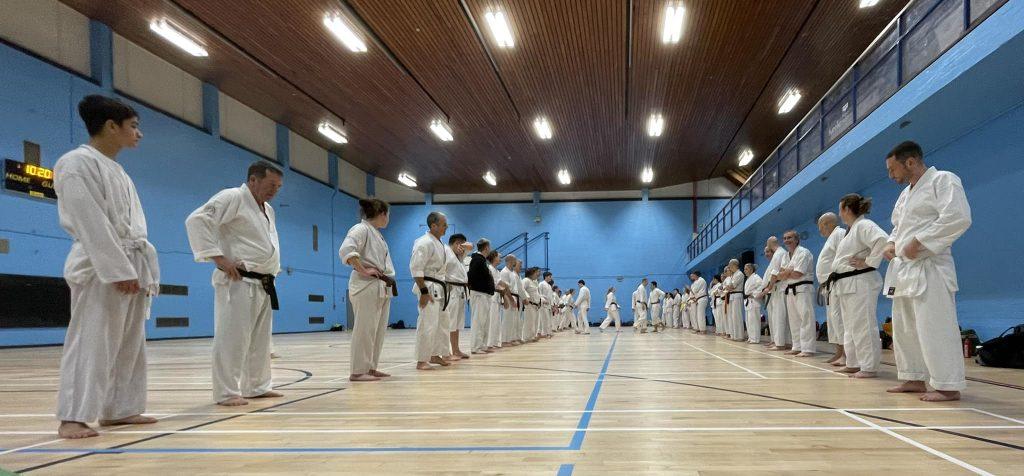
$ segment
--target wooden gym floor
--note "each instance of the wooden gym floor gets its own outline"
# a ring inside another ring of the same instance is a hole
[[[45,474],[144,474],[421,473],[431,472],[508,474],[669,473],[793,473],[814,471],[836,473],[1024,474],[1024,372],[968,366],[972,380],[962,402],[926,404],[909,395],[889,395],[883,390],[895,381],[895,368],[884,366],[879,380],[852,380],[831,371],[821,357],[799,360],[764,351],[763,347],[670,330],[659,334],[596,333],[585,337],[564,332],[540,343],[507,349],[431,372],[415,371],[411,361],[415,331],[388,331],[381,368],[395,375],[385,382],[348,383],[348,333],[324,333],[275,336],[274,382],[285,397],[234,408],[217,407],[210,402],[209,338],[149,343],[149,411],[160,423],[107,430],[99,437],[74,442],[56,439],[54,416],[60,347],[0,350],[0,467],[10,471]]]

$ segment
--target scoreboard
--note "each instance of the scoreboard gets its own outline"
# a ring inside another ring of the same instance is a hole
[[[57,196],[53,185],[53,170],[35,165],[24,163],[9,159],[5,159],[4,188],[8,191],[27,195],[33,197],[57,200]]]

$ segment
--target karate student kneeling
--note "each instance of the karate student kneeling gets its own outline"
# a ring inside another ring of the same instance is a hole
[[[277,194],[283,183],[283,171],[263,161],[257,161],[250,166],[247,173],[247,182],[236,188],[225,189],[215,195],[205,204],[190,214],[185,223],[191,248],[197,262],[214,262],[216,266],[212,278],[215,295],[214,316],[215,320],[212,370],[213,398],[219,405],[235,406],[248,404],[247,398],[263,398],[282,397],[281,393],[273,391],[270,357],[272,311],[279,309],[274,280],[280,269],[279,243],[274,210],[268,202]]]
[[[432,370],[433,368],[428,361],[445,366],[452,365],[437,355],[432,355],[437,349],[436,343],[446,331],[441,328],[440,317],[441,308],[447,304],[447,290],[445,286],[446,253],[440,238],[445,234],[448,226],[446,216],[439,212],[431,212],[427,218],[428,232],[414,242],[409,266],[414,282],[413,293],[418,296],[418,313],[415,352],[418,370]]]
[[[135,147],[142,136],[138,128],[138,115],[132,108],[114,99],[90,94],[79,103],[78,110],[90,136],[89,142],[63,155],[56,164],[54,186],[59,199],[57,203],[60,225],[74,239],[64,267],[64,276],[71,290],[71,317],[67,331],[60,371],[57,417],[61,422],[58,431],[59,437],[73,439],[99,436],[87,423],[99,419],[100,425],[145,424],[157,422],[154,418],[142,416],[146,403],[145,321],[149,316],[150,300],[159,290],[159,267],[155,248],[147,241],[147,227],[140,200],[131,179],[115,159],[122,149]]]

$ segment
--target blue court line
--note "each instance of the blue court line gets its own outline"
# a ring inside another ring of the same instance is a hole
[[[574,468],[574,464],[564,464],[559,467],[558,473],[557,471],[557,476],[572,476]]]
[[[566,446],[512,446],[508,447],[492,446],[430,447],[348,447],[302,448],[283,447],[279,448],[93,448],[30,448],[17,451],[16,453],[59,454],[165,454],[173,453],[196,454],[248,453],[374,453],[397,452],[503,452],[578,451],[581,447],[617,341],[616,335],[610,347],[571,442]],[[568,466],[571,475],[572,465],[562,465],[559,475]],[[0,452],[10,450],[1,447]]]
[[[569,449],[578,450],[581,448],[598,397],[609,366],[614,349],[617,341],[618,335],[616,335],[609,350],[588,401],[585,409],[578,423],[576,431],[569,445]]]

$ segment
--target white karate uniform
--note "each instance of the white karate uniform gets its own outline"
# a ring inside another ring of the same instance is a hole
[[[632,302],[631,307],[633,311],[635,329],[646,330],[647,326],[647,306],[648,304],[646,288],[641,283],[632,295]]]
[[[502,335],[501,342],[508,343],[519,339],[520,334],[518,330],[517,320],[519,322],[520,312],[514,295],[512,305],[509,309],[502,309],[503,316],[502,323]],[[511,269],[505,266],[500,273],[500,280],[508,284],[509,292],[513,294],[520,294],[519,289],[521,282],[516,273]]]
[[[392,292],[381,279],[364,277],[353,269],[349,278],[348,293],[354,316],[354,322],[350,347],[350,375],[361,375],[373,370],[377,370],[389,317]],[[396,273],[389,252],[389,248],[380,231],[364,219],[349,229],[339,249],[339,256],[343,264],[354,257],[358,258],[364,267],[371,267],[394,279]]]
[[[604,308],[606,312],[607,316],[600,325],[600,329],[604,330],[614,321],[617,332],[621,327],[619,307],[614,292],[607,293]]]
[[[66,260],[63,274],[71,290],[71,315],[63,350],[57,413],[58,420],[87,423],[98,419],[117,420],[145,412],[147,392],[145,345],[145,321],[149,318],[150,301],[159,291],[160,270],[155,249],[148,241],[146,220],[133,182],[120,165],[89,145],[83,145],[61,156],[55,168],[54,186],[59,199],[57,203],[60,225],[74,240]],[[127,295],[118,292],[114,283],[137,279],[140,287],[139,294]]]
[[[818,257],[815,269],[815,274],[820,284],[824,285],[833,269],[834,261],[839,244],[846,234],[846,230],[837,226],[828,236]],[[843,345],[844,340],[844,321],[838,300],[829,299],[826,307],[828,343]]]
[[[575,306],[577,309],[577,321],[582,334],[590,334],[589,328],[590,324],[588,318],[588,312],[591,306],[591,294],[588,287],[584,285],[585,286],[580,286],[578,295],[575,301]]]
[[[803,275],[799,278],[793,278],[785,281],[786,287],[784,291],[788,318],[793,342],[793,350],[798,350],[803,353],[816,353],[816,323],[814,309],[814,283],[792,287],[796,282],[813,281],[813,270],[814,258],[812,253],[806,248],[798,245],[791,255],[786,249],[781,249],[783,256],[781,264],[781,268],[791,268]]]
[[[537,338],[538,332],[538,319],[540,300],[539,288],[537,282],[529,278],[524,277],[521,282],[523,286],[525,303],[523,335],[523,340],[528,341]]]
[[[914,186],[905,188],[897,200],[892,215],[893,230],[888,241],[895,243],[897,256],[889,265],[882,291],[893,299],[894,346],[899,380],[926,380],[936,390],[957,391],[966,388],[963,358],[954,297],[958,287],[951,246],[971,225],[971,211],[959,177],[952,173],[930,167]],[[915,238],[922,244],[923,248],[914,260],[904,256],[903,248]]]
[[[496,292],[493,296],[490,311],[487,345],[490,347],[501,347],[502,338],[501,331],[501,322],[503,310],[503,295],[499,292],[499,288],[508,286],[501,279],[501,274],[493,265],[487,264],[493,280]]]
[[[493,302],[493,294],[488,294],[483,292],[471,290],[470,295],[471,323],[471,351],[477,353],[483,352],[488,347],[491,306]],[[471,257],[467,257],[466,263],[471,261]]]
[[[844,346],[846,366],[868,372],[876,372],[880,361],[881,345],[878,321],[876,313],[878,294],[882,287],[882,280],[879,271],[873,271],[866,273],[837,280],[831,285],[832,306],[840,306],[844,329]],[[838,246],[832,265],[832,272],[839,273],[851,272],[856,269],[848,263],[851,257],[865,258],[867,266],[876,268],[880,265],[889,236],[876,224],[871,220],[862,216],[855,221]]]
[[[673,328],[677,327],[676,320],[677,318],[676,313],[678,308],[675,304],[675,298],[671,293],[666,293],[666,295],[663,299],[663,313],[665,325]]]
[[[540,330],[542,335],[552,335],[552,306],[554,302],[554,293],[550,284],[542,279],[539,283],[538,287],[542,298],[542,304],[539,312]]]
[[[270,299],[258,280],[247,278],[233,282],[224,271],[214,269],[211,281],[215,292],[213,359],[213,398],[218,402],[237,397],[251,397],[261,395],[272,390],[270,354],[272,312]],[[212,257],[223,256],[230,262],[239,262],[246,271],[276,276],[280,271],[280,250],[274,209],[266,202],[262,211],[247,184],[239,187],[223,190],[212,197],[208,202],[191,213],[185,222],[192,251],[197,262],[209,261]]]
[[[653,325],[664,324],[664,320],[662,314],[662,304],[665,294],[660,288],[653,288],[649,294],[648,301],[650,313],[651,324]]]
[[[451,248],[450,246],[445,246],[446,259],[445,264],[445,282],[448,289],[449,299],[447,307],[443,308],[439,313],[442,332],[438,333],[437,349],[436,354],[445,357],[453,355],[450,337],[451,333],[461,330],[465,323],[465,311],[468,298],[468,289],[466,285],[468,281],[466,267]]]
[[[745,277],[742,271],[738,270],[728,279],[728,283],[732,290],[728,293],[729,304],[728,315],[726,318],[728,325],[728,333],[733,340],[740,340],[744,339],[744,306],[743,302],[745,285]]]
[[[419,285],[415,282],[415,278],[433,278],[443,283],[445,278],[446,260],[445,247],[438,238],[432,235],[428,231],[414,242],[409,267],[411,275],[414,280],[411,290],[417,299],[418,313],[415,350],[415,358],[417,362],[428,362],[437,348],[438,334],[444,332],[439,321],[440,311],[444,304],[445,286],[436,282],[424,280],[424,285],[434,300],[422,307],[418,306],[421,293]]]
[[[751,343],[759,343],[761,332],[761,317],[762,299],[757,297],[764,285],[763,281],[759,275],[753,273],[746,278],[744,285],[747,341]]]
[[[770,291],[768,306],[768,318],[770,334],[774,345],[779,348],[792,343],[785,297],[785,283],[780,279]],[[780,247],[776,250],[764,275],[764,280],[769,281],[781,272],[781,263],[786,250]]]
[[[722,316],[724,309],[724,300],[721,295],[722,287],[722,283],[714,283],[711,287],[709,294],[711,302],[713,321],[715,329],[715,334],[719,334],[723,332],[726,327]]]
[[[696,302],[690,304],[690,316],[693,328],[698,330],[702,333],[706,331],[706,310],[708,305],[709,299],[707,284],[706,280],[702,277],[697,277],[699,278],[691,283],[691,292],[694,298],[696,298]]]

